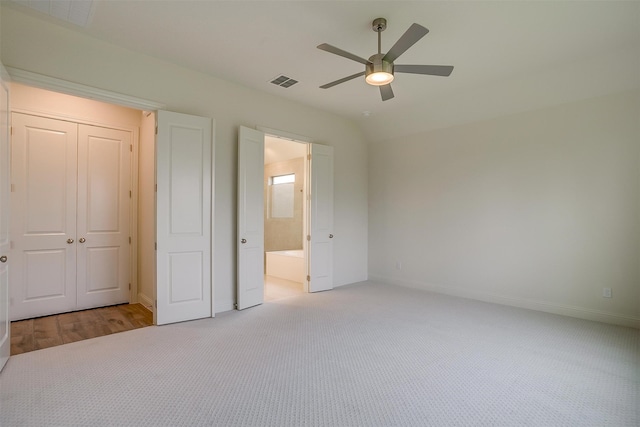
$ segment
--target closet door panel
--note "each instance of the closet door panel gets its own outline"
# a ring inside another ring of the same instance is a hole
[[[73,310],[76,303],[76,273],[75,269],[76,247],[76,218],[77,124],[64,121],[13,113],[12,118],[13,133],[12,140],[12,175],[11,212],[12,266],[10,273],[10,311],[12,320],[32,317]]]
[[[77,224],[78,240],[78,308],[87,308],[129,302],[130,262],[130,244],[129,240],[131,172],[130,158],[131,132],[86,125],[80,125],[78,143],[78,220]]]

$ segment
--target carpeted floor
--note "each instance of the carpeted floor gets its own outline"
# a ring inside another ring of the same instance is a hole
[[[316,294],[303,294],[239,312],[228,312],[211,319],[140,329],[13,356],[0,375],[0,425],[5,426],[489,426],[639,426],[640,334],[638,330],[366,282]]]

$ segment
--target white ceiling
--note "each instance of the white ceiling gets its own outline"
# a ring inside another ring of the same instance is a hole
[[[97,1],[91,20],[85,28],[63,24],[89,35],[228,80],[353,119],[370,139],[381,139],[454,125],[640,87],[640,1],[435,1],[199,1],[175,0],[171,1]],[[371,29],[371,21],[378,17],[387,18],[389,27],[382,34],[382,51],[387,51],[414,21],[426,27],[431,31],[397,60],[397,64],[435,64],[456,66],[450,78],[399,73],[392,84],[396,97],[382,103],[378,89],[358,79],[324,90],[317,86],[364,70],[360,64],[315,48],[325,42],[366,58],[377,50],[376,34]],[[282,73],[300,82],[287,89],[270,84],[270,80]]]

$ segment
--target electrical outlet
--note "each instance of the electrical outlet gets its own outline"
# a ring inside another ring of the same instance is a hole
[[[396,261],[395,267],[397,270],[401,270],[402,269],[402,265],[401,261]]]
[[[612,296],[612,289],[610,288],[603,288],[602,291],[602,296],[605,298],[611,298]]]

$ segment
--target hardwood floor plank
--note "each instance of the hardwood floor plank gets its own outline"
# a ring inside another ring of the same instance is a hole
[[[61,345],[64,343],[60,335],[53,336],[42,338],[34,338],[34,349],[37,350],[56,346]]]
[[[107,335],[118,332],[122,332],[153,325],[153,314],[140,304],[122,304],[122,305],[86,310],[12,322],[11,327],[11,356],[31,351],[78,341]]]
[[[32,335],[33,333],[33,319],[23,320],[19,321],[11,322],[11,334],[13,338],[13,336]]]
[[[98,311],[99,314],[104,320],[112,332],[120,332],[135,329],[133,325],[127,318],[123,311],[117,307],[107,307]]]
[[[55,337],[60,335],[59,329],[56,316],[48,316],[46,317],[37,318],[33,320],[33,325],[34,337],[37,339],[45,339]]]
[[[10,346],[11,344],[10,351],[11,355],[15,355],[24,353],[29,352],[35,350],[33,334],[26,335],[12,335],[11,337]]]
[[[139,304],[133,304],[135,305],[118,306],[119,310],[119,315],[128,321],[132,326],[132,328],[138,328],[152,325],[153,318],[152,313],[145,308]]]
[[[79,323],[98,323],[102,321],[99,315],[95,311],[100,309],[93,309],[91,310],[86,310],[80,311],[61,314],[57,315],[58,319],[60,325],[66,324]]]
[[[80,322],[76,323],[71,323],[65,324],[62,328],[61,339],[66,343],[74,342],[97,337],[109,335],[112,331],[107,324],[94,322],[90,323],[85,323]]]

